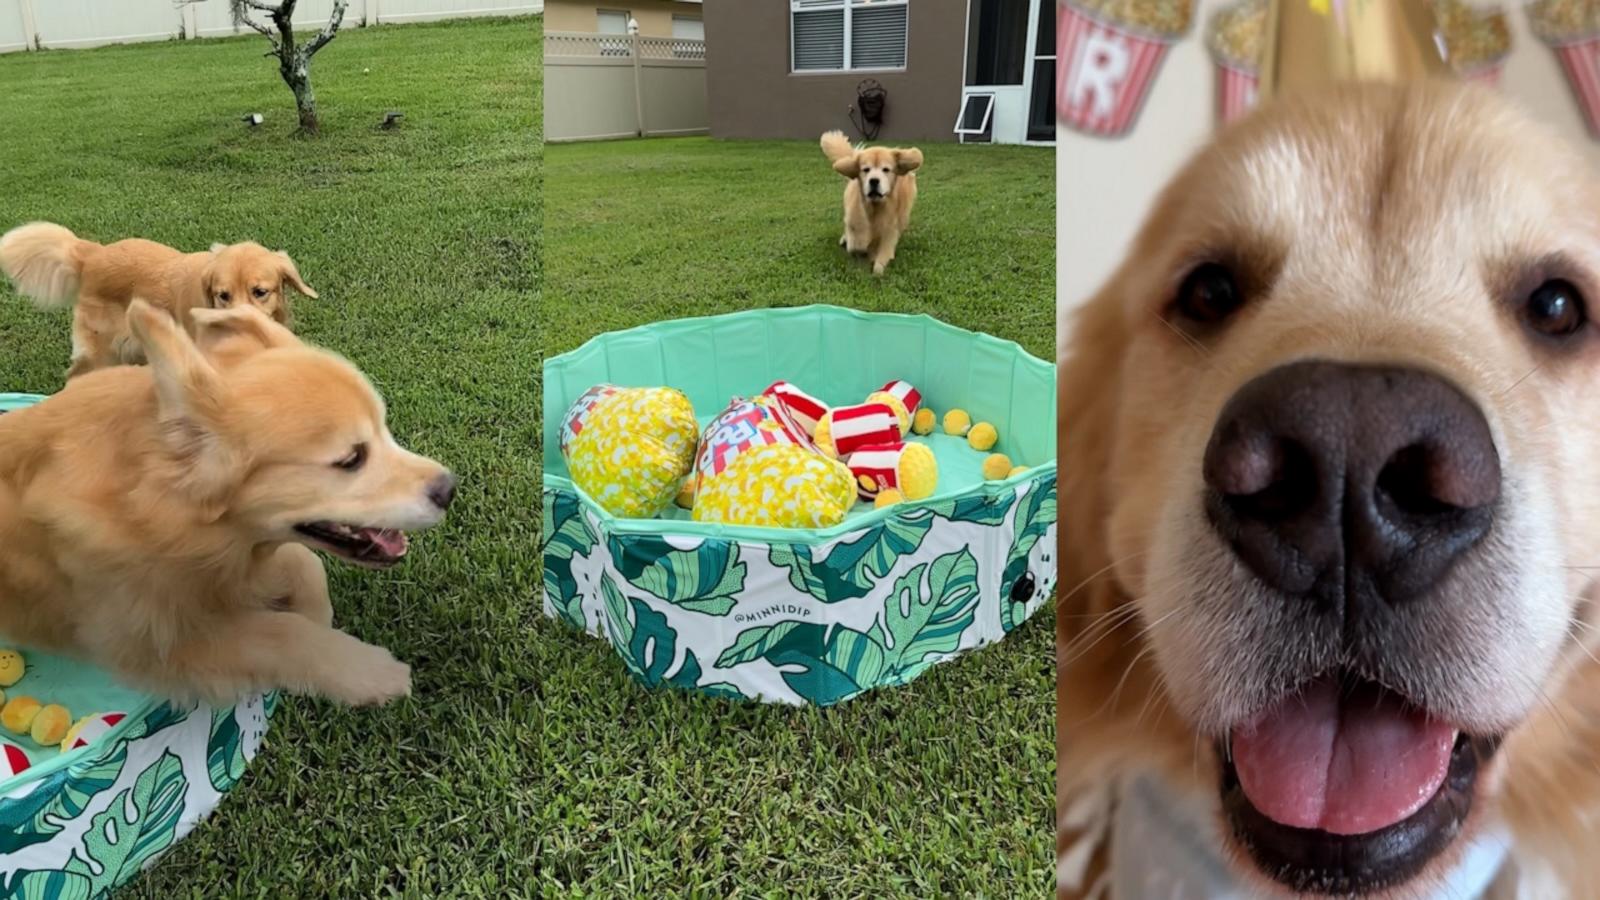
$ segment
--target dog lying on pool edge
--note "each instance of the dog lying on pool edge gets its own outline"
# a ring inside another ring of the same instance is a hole
[[[347,704],[378,704],[410,693],[410,669],[387,652],[333,628],[325,572],[312,547],[358,565],[381,568],[398,562],[408,550],[405,532],[439,524],[454,495],[455,479],[441,464],[401,448],[386,428],[384,403],[358,370],[332,353],[312,348],[253,308],[194,310],[195,339],[162,312],[138,300],[129,307],[127,328],[149,360],[149,367],[118,367],[84,374],[38,405],[0,415],[0,634],[12,641],[89,660],[132,684],[170,698],[226,702],[269,688],[322,695]]]
[[[1065,895],[1117,870],[1116,817],[1141,804],[1190,823],[1205,865],[1225,873],[1241,893],[1463,897],[1472,878],[1525,897],[1587,896],[1600,877],[1600,664],[1594,660],[1596,575],[1600,557],[1600,330],[1590,318],[1600,294],[1600,190],[1586,160],[1487,90],[1441,83],[1407,87],[1365,86],[1276,102],[1217,137],[1162,192],[1122,266],[1076,318],[1061,371],[1065,582],[1059,626],[1058,764],[1063,850],[1077,850],[1061,887]]]

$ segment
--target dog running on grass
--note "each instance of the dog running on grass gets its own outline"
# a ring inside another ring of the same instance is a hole
[[[316,298],[317,294],[302,278],[293,260],[283,251],[271,251],[257,243],[214,244],[209,251],[185,253],[151,240],[127,239],[104,245],[81,239],[61,225],[38,221],[17,227],[0,237],[0,267],[20,293],[46,308],[74,303],[71,363],[67,375],[69,379],[103,367],[145,361],[126,327],[128,306],[136,296],[170,314],[193,334],[192,310],[253,306],[280,324],[287,324],[290,310],[285,288],[291,286],[305,297]]]
[[[834,170],[848,180],[843,193],[844,229],[839,242],[849,253],[871,257],[874,274],[881,276],[894,257],[899,240],[908,227],[917,192],[916,170],[923,164],[923,154],[918,148],[853,147],[841,131],[833,130],[821,135],[821,148]]]
[[[455,479],[441,464],[401,448],[386,427],[384,403],[361,373],[340,357],[306,345],[253,307],[193,310],[194,340],[166,314],[137,299],[128,309],[128,331],[150,364],[89,372],[38,405],[0,415],[0,634],[9,641],[87,659],[132,684],[167,697],[225,702],[269,688],[320,695],[348,704],[378,704],[410,693],[410,669],[387,652],[335,628],[322,564],[313,548],[363,567],[396,564],[408,550],[405,532],[439,524],[454,496]]]

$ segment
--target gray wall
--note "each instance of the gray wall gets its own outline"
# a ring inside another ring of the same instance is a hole
[[[712,136],[724,138],[779,138],[814,139],[827,129],[840,128],[857,141],[860,137],[845,111],[856,99],[856,85],[865,78],[875,78],[889,93],[880,141],[951,141],[960,103],[965,51],[967,0],[913,0],[908,15],[907,68],[902,72],[853,72],[838,74],[790,74],[790,4],[784,0],[704,0],[704,19],[707,47],[707,83]]]

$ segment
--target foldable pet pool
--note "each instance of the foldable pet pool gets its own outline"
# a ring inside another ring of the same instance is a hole
[[[874,687],[904,684],[938,662],[1000,639],[1042,607],[1055,585],[1055,371],[1011,342],[962,330],[925,316],[863,313],[825,305],[671,321],[603,335],[544,364],[543,611],[610,642],[630,672],[649,685],[666,684],[720,695],[799,704],[833,705]],[[921,393],[924,405],[941,413],[955,407],[998,426],[1001,450],[1028,470],[996,482],[981,477],[983,454],[941,431],[914,439],[929,445],[940,465],[939,490],[926,499],[882,508],[858,503],[843,522],[827,529],[772,529],[696,522],[676,506],[655,519],[613,517],[571,483],[557,435],[568,406],[594,384],[673,387],[687,394],[703,427],[735,397],[756,395],[779,378],[792,382],[830,405],[855,404],[893,379],[909,380]]]
[[[7,697],[26,696],[66,706],[75,718],[94,716],[77,734],[72,749],[41,745],[0,728],[0,897],[100,897],[131,879],[200,822],[235,784],[260,747],[277,695],[257,696],[230,708],[176,707],[118,684],[108,674],[82,663],[22,648],[27,668],[23,679],[5,691]],[[0,414],[43,400],[38,395],[0,394]]]

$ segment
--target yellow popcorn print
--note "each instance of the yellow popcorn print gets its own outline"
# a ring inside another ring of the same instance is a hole
[[[784,528],[824,528],[841,523],[856,498],[854,479],[847,466],[793,443],[774,443],[747,449],[735,456],[719,474],[701,475],[692,516],[696,521]]]
[[[587,391],[570,409],[562,424],[562,449],[573,483],[610,514],[630,518],[652,518],[671,504],[681,480],[693,465],[699,429],[689,398],[677,390],[663,387],[625,388],[601,384]]]

